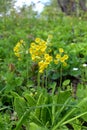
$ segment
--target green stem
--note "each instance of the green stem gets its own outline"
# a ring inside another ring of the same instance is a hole
[[[61,64],[60,73],[60,89],[62,86],[62,66]]]
[[[27,62],[27,73],[26,71],[27,79],[27,85],[28,83],[28,79],[29,81],[28,76],[28,69],[29,65],[28,64],[28,59]]]
[[[38,71],[38,80],[37,78],[38,83],[38,87],[40,87],[40,73]]]
[[[46,77],[45,84],[47,90],[47,69],[46,71]]]
[[[43,72],[42,79],[42,89],[44,86],[44,74]]]

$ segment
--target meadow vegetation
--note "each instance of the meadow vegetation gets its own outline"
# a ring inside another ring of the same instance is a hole
[[[5,15],[0,18],[0,130],[87,130],[87,124],[87,89],[87,28],[86,24],[87,22],[87,18],[86,14],[78,17],[74,16],[66,16],[65,14],[53,12],[49,11],[51,7],[44,10],[40,16],[39,16],[33,11],[29,14],[28,10],[21,10],[20,14],[13,10],[11,11],[10,15]]]

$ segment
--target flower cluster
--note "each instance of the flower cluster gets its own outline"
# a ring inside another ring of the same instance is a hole
[[[59,48],[59,51],[56,55],[54,59],[51,55],[52,53],[51,54],[52,50],[52,45],[51,43],[52,35],[49,35],[46,41],[43,40],[39,38],[36,38],[35,41],[30,44],[30,46],[29,51],[26,51],[26,49],[25,42],[22,40],[19,41],[14,48],[14,54],[18,57],[19,61],[21,58],[22,60],[23,54],[27,54],[30,53],[32,61],[36,62],[38,66],[39,70],[39,73],[43,73],[45,69],[49,66],[52,61],[56,64],[62,63],[64,66],[67,66],[66,60],[68,59],[68,55],[64,53],[64,52],[63,48]]]
[[[44,55],[43,59],[39,62],[38,61],[39,71],[41,73],[43,73],[44,69],[46,69],[52,60],[52,56],[51,56],[48,54],[44,54]]]
[[[39,38],[37,38],[36,37],[35,42],[31,43],[31,45],[29,51],[31,55],[31,57],[33,61],[38,63],[39,69],[39,73],[43,73],[44,71],[48,66],[52,60],[52,56],[50,56],[47,52],[47,42]]]
[[[67,66],[66,60],[69,58],[67,54],[64,54],[64,52],[63,48],[59,48],[59,52],[60,53],[56,54],[56,59],[54,61],[55,64],[58,64],[59,62],[63,63],[63,66]]]
[[[20,40],[16,45],[13,50],[14,50],[14,54],[19,58],[17,59],[21,59],[21,56],[23,52],[25,44],[23,40]]]
[[[36,42],[31,43],[31,45],[29,51],[31,55],[32,60],[36,62],[42,58],[43,58],[43,55],[46,51],[47,46],[45,41],[41,40],[40,38],[36,38],[35,41]]]

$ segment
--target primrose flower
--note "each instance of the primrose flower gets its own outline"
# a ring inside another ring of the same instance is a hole
[[[45,63],[42,59],[42,61],[38,62],[39,69],[39,73],[43,73],[43,72],[45,68]]]
[[[40,48],[41,52],[45,52],[47,47],[46,45],[42,45],[44,46],[40,46]]]
[[[65,62],[63,62],[63,66],[67,66],[67,63]]]
[[[41,60],[38,64],[39,68],[39,73],[43,73],[46,68],[47,68],[48,64],[42,60],[42,62]]]
[[[56,64],[60,63],[59,62],[63,64],[63,66],[67,66],[67,63],[65,61],[70,57],[68,55],[63,53],[65,51],[61,48],[59,48],[59,54],[56,54],[56,56],[54,60],[55,65]]]
[[[31,57],[34,62],[36,58],[35,55],[31,55],[33,56]]]
[[[58,60],[57,59],[53,61],[55,62],[53,63],[58,64]]]
[[[16,53],[15,51],[15,55],[18,57],[21,57],[20,53]]]
[[[59,48],[59,52],[62,53],[64,52],[63,48]]]
[[[48,55],[50,54],[46,54],[44,55],[45,61],[48,65],[49,63],[50,65],[50,63],[52,60],[52,56]]]
[[[31,44],[31,48],[35,48],[36,45],[33,41]]]
[[[56,56],[56,59],[60,59],[61,57],[60,53],[59,55],[58,53]]]
[[[45,59],[49,57],[49,54],[44,54]]]
[[[46,41],[43,40],[42,39],[40,43],[39,41],[39,45],[44,45],[42,46],[46,45]]]
[[[63,57],[61,57],[60,62],[64,62],[65,60],[65,58]]]
[[[40,38],[36,38],[35,41],[36,43],[40,43],[41,41],[41,39]]]
[[[63,62],[68,59],[68,55],[65,55],[59,59],[61,60],[59,61]]]
[[[39,38],[36,38],[34,43],[33,41],[30,46],[29,51],[31,55],[32,60],[38,63],[40,60],[44,59],[44,55],[46,52],[47,46],[45,41]]]
[[[52,60],[52,56],[50,56],[50,55],[46,53],[45,55],[44,53],[44,56],[41,61],[38,62],[39,69],[39,73],[43,73],[44,71],[48,66]]]
[[[19,60],[24,50],[24,46],[25,44],[23,40],[20,40],[13,49],[14,53],[18,58]]]
[[[45,69],[49,66],[52,61],[54,61],[55,64],[61,63],[64,65],[62,66],[67,66],[67,63],[65,62],[68,58],[68,55],[64,54],[63,52],[64,52],[63,48],[59,48],[59,53],[57,54],[56,55],[54,60],[53,58],[50,54],[50,53],[52,50],[51,51],[49,44],[50,46],[50,41],[52,38],[52,37],[50,34],[47,39],[47,41],[45,41],[39,38],[36,38],[34,42],[32,42],[30,46],[29,51],[31,55],[31,59],[35,62],[37,62],[39,71],[39,73],[43,73]]]
[[[67,55],[65,55],[63,56],[66,61],[69,57],[68,55]]]
[[[20,40],[20,44],[23,44],[25,42],[22,40]]]

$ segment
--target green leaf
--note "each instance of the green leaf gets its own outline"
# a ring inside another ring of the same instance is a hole
[[[15,111],[16,111],[19,118],[21,118],[21,117],[26,110],[27,106],[26,102],[23,97],[18,96],[20,97],[15,97],[14,102]]]
[[[75,120],[69,123],[74,129],[75,130],[79,130],[77,129],[81,130],[82,126],[82,124],[80,120],[78,119]]]
[[[67,91],[60,91],[57,96],[57,103],[60,104],[64,104],[65,103],[67,99],[71,97],[71,91],[69,90],[65,90]],[[59,107],[59,109],[60,109],[60,108]]]
[[[36,106],[39,106],[43,104],[44,98],[43,93],[41,93],[38,99]],[[41,113],[41,108],[36,108],[35,111],[35,113],[34,113],[37,118],[40,119]]]
[[[24,96],[27,101],[27,102],[30,107],[35,106],[36,106],[36,101],[33,96],[32,96],[29,94],[25,92],[23,96]]]
[[[22,115],[20,119],[18,120],[15,130],[19,130],[22,124],[25,123],[25,122],[27,118],[28,116],[29,118],[30,110],[31,109],[27,109]]]
[[[56,82],[53,82],[51,85],[52,90],[52,94],[53,96],[56,88]]]
[[[43,124],[46,124],[47,120],[47,116],[49,112],[48,111],[47,107],[42,107],[41,112],[41,122],[42,120]],[[43,104],[47,104],[48,100],[48,96],[47,98],[46,96],[43,102]]]
[[[30,122],[30,126],[29,130],[47,130],[47,128],[41,127],[36,124],[32,122],[31,124]]]
[[[71,122],[72,121],[73,121],[79,118],[80,117],[81,117],[87,114],[87,110],[86,112],[80,114],[75,117],[72,118],[62,123],[62,125],[64,125]]]
[[[87,102],[87,96],[85,99],[84,97],[78,105],[78,111],[81,113],[85,113],[87,110],[87,104],[86,106]],[[82,118],[86,121],[87,121],[87,113],[83,115]]]
[[[70,81],[68,78],[67,81],[66,79],[63,83],[62,82],[63,86],[65,86],[69,85]]]
[[[58,111],[56,112],[53,124],[53,130],[56,130],[57,127],[60,127],[59,124],[61,124],[62,119],[59,117],[61,117],[61,113],[65,110],[66,106],[69,104],[70,100],[70,98],[68,98],[63,105],[60,110],[56,110]],[[58,125],[56,125],[57,123]],[[62,118],[63,118],[63,117],[62,116]]]

